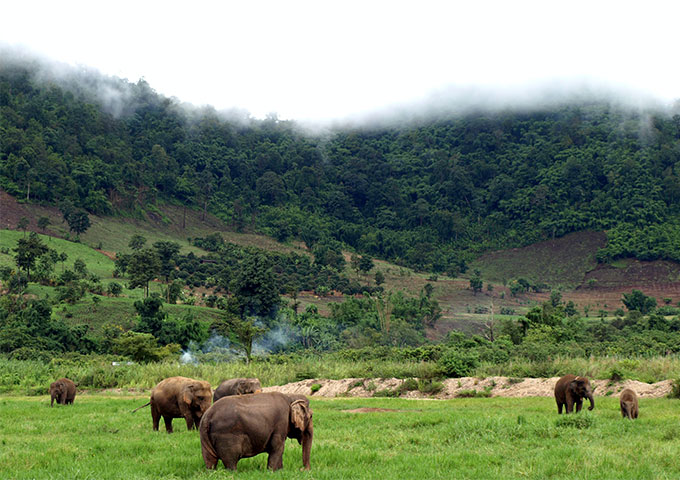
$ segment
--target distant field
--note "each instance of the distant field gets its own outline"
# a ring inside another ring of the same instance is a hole
[[[180,419],[174,419],[175,433],[153,432],[148,408],[131,415],[131,410],[147,401],[148,396],[80,395],[74,405],[49,407],[49,397],[0,397],[0,479],[191,479],[260,478],[264,475],[274,475],[278,478],[332,479],[377,478],[551,479],[680,478],[680,426],[677,421],[680,406],[679,401],[642,399],[638,421],[622,420],[615,397],[599,399],[595,411],[568,416],[557,416],[552,398],[520,398],[459,399],[443,401],[391,399],[312,399],[315,430],[310,472],[300,472],[301,448],[294,440],[287,440],[283,469],[275,474],[266,472],[266,454],[241,460],[236,476],[219,464],[217,472],[206,472],[202,459],[197,431],[188,431]],[[390,409],[357,413],[347,411],[361,409]]]
[[[72,269],[74,261],[79,258],[83,260],[86,264],[89,272],[93,273],[103,279],[113,279],[112,274],[114,267],[114,263],[111,259],[99,252],[82,244],[44,235],[38,235],[44,244],[60,253],[66,253],[68,257],[64,266]],[[13,248],[15,248],[18,240],[24,236],[23,232],[12,230],[0,230],[0,248],[5,248],[9,250],[9,254],[0,254],[0,264],[11,265],[15,265]],[[56,272],[61,272],[62,267],[62,263],[57,263],[55,268]]]

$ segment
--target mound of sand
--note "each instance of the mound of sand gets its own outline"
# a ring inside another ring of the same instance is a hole
[[[463,391],[489,392],[490,396],[509,397],[528,397],[532,396],[551,397],[558,377],[548,378],[526,378],[490,377],[482,379],[471,377],[463,377],[443,380],[444,389],[436,395],[428,395],[418,391],[409,391],[402,394],[401,398],[439,398],[443,399],[457,397]],[[396,378],[382,379],[348,378],[339,380],[317,379],[310,379],[279,386],[265,387],[263,391],[275,391],[321,397],[372,397],[374,393],[383,390],[396,390],[405,380]],[[625,388],[632,388],[640,398],[657,398],[666,396],[671,390],[671,381],[667,380],[651,384],[630,380],[615,382],[607,380],[592,380],[596,396],[616,396]],[[312,393],[312,385],[320,385],[316,391]]]

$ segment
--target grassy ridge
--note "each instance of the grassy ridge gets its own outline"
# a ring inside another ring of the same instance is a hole
[[[616,398],[601,399],[594,411],[571,416],[557,416],[552,398],[492,398],[427,401],[395,399],[312,399],[315,427],[311,472],[300,472],[301,448],[295,441],[287,440],[283,470],[276,474],[277,478],[339,479],[344,478],[440,478],[627,479],[676,478],[680,477],[680,428],[677,424],[677,402],[663,399],[641,399],[641,417],[634,422],[621,419]],[[147,400],[146,396],[83,396],[77,397],[74,405],[49,407],[49,397],[0,399],[3,420],[0,432],[0,479],[135,479],[180,478],[184,479],[261,478],[266,469],[266,455],[240,460],[237,477],[219,464],[217,472],[207,472],[203,465],[197,431],[188,432],[180,419],[175,420],[175,433],[152,432],[149,409],[132,414],[128,413]],[[395,409],[387,412],[353,413],[345,411],[361,407]]]

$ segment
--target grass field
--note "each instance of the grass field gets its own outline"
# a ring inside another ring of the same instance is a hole
[[[238,474],[226,471],[220,462],[217,472],[207,472],[203,464],[197,431],[188,432],[180,419],[174,420],[176,433],[153,432],[148,408],[131,415],[131,410],[147,401],[148,396],[115,396],[99,395],[78,395],[74,405],[49,407],[49,397],[0,397],[0,479],[186,479],[261,478],[263,474],[280,478],[335,479],[360,478],[429,478],[642,479],[680,478],[680,402],[666,399],[641,399],[640,417],[636,422],[621,419],[616,398],[600,398],[594,411],[568,416],[557,416],[552,398],[519,398],[459,399],[443,401],[391,399],[312,399],[315,433],[310,472],[300,472],[301,448],[294,440],[287,441],[283,469],[275,474],[266,473],[266,454],[240,461]],[[356,413],[346,411],[359,408],[382,408],[396,411]]]

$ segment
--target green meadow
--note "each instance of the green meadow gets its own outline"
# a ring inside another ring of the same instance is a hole
[[[680,401],[667,399],[640,399],[640,418],[636,421],[622,420],[616,398],[598,398],[595,411],[558,417],[552,398],[483,398],[443,400],[371,399],[312,399],[315,429],[311,472],[301,472],[301,447],[293,440],[287,441],[283,471],[266,473],[266,455],[240,460],[238,473],[225,470],[220,462],[216,473],[204,470],[197,431],[187,431],[182,419],[174,419],[175,433],[153,432],[148,407],[133,414],[131,410],[147,401],[149,396],[78,395],[74,405],[49,407],[49,397],[0,397],[0,479],[187,479],[262,478],[262,474],[280,478],[329,479],[369,478],[402,478],[605,479],[680,479]],[[349,412],[359,408],[389,411]]]

